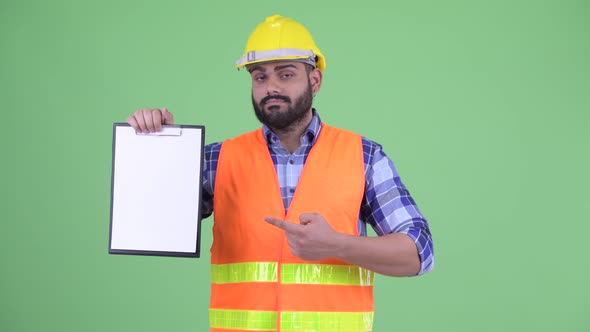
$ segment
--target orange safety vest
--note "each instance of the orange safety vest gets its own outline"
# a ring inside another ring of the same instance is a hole
[[[213,242],[211,250],[211,297],[209,317],[212,332],[245,331],[371,331],[373,320],[373,272],[337,259],[306,261],[298,258],[292,254],[286,240],[285,232],[264,221],[264,216],[272,216],[299,224],[299,214],[310,212],[320,213],[337,232],[358,235],[357,223],[365,182],[361,136],[323,124],[318,138],[308,156],[287,214],[285,212],[276,171],[261,129],[240,136],[224,142],[220,152],[214,192],[214,211]]]

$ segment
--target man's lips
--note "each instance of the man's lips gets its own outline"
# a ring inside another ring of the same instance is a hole
[[[271,99],[266,102],[265,103],[266,106],[269,106],[282,104],[287,103],[284,100],[280,99]]]
[[[286,96],[280,95],[271,95],[264,97],[261,101],[261,103],[262,107],[267,106],[274,106],[274,105],[278,106],[283,104],[284,103],[290,103],[290,98]]]

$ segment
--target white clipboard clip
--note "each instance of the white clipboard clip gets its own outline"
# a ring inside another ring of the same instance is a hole
[[[149,136],[181,136],[182,134],[182,128],[179,126],[163,126],[161,130],[159,132],[149,133],[142,133],[136,132],[136,135]]]

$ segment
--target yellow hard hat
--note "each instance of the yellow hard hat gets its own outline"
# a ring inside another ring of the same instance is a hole
[[[247,42],[244,54],[236,63],[236,67],[239,69],[251,64],[270,61],[291,60],[303,60],[308,59],[315,60],[316,67],[322,71],[326,69],[326,64],[324,56],[316,45],[309,31],[301,24],[289,18],[283,17],[279,15],[274,15],[268,17],[254,29]]]

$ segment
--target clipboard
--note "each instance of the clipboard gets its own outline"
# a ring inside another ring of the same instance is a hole
[[[200,257],[201,199],[205,127],[197,125],[184,125],[164,126],[160,132],[147,134],[136,133],[132,127],[125,123],[113,123],[111,200],[109,243],[109,254],[190,257]]]

